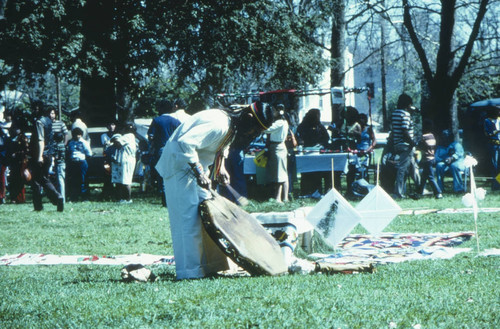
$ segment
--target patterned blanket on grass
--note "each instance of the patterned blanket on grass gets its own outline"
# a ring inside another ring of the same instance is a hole
[[[427,259],[444,259],[451,258],[460,253],[470,251],[472,248],[457,248],[455,247],[475,236],[473,232],[459,232],[457,233],[444,233],[423,234],[417,233],[385,233],[376,237],[368,235],[350,235],[342,241],[339,249],[333,254],[319,254],[317,253],[308,255],[313,258],[318,262],[322,262],[334,264],[357,264],[376,263],[380,264],[391,263],[396,263],[405,261]]]
[[[146,254],[118,255],[64,255],[38,254],[22,253],[20,254],[7,254],[0,257],[0,265],[7,265],[11,266],[20,265],[59,265],[63,264],[68,265],[125,265],[134,264],[151,265],[155,264],[174,265],[174,256],[166,256]]]
[[[430,234],[408,233],[385,233],[376,237],[368,235],[351,235],[344,239],[336,253],[331,255],[323,254],[310,254],[316,261],[334,264],[346,264],[395,263],[404,261],[426,259],[440,259],[451,258],[460,253],[470,251],[472,248],[455,248],[475,234],[471,232],[458,232],[460,233]],[[6,254],[0,258],[0,265],[57,265],[61,264],[74,265],[125,265],[132,264],[153,265],[157,264],[170,265],[175,265],[173,256],[142,254],[105,256],[91,255],[60,255],[22,253],[20,254]]]

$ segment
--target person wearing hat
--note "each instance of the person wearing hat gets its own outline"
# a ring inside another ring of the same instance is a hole
[[[236,112],[214,109],[200,111],[192,116],[178,127],[167,142],[156,166],[158,173],[163,177],[165,186],[165,195],[168,208],[176,268],[176,276],[178,280],[200,278],[215,274],[219,271],[228,269],[227,258],[212,240],[204,230],[198,211],[199,203],[211,197],[209,187],[214,180],[223,185],[229,183],[229,177],[223,163],[230,144],[247,145],[255,138],[271,126],[274,120],[274,109],[266,103],[257,102]],[[211,178],[208,174],[210,165],[212,165]]]

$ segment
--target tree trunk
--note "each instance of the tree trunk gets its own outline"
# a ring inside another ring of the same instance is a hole
[[[84,7],[82,17],[84,17],[82,31],[84,36],[83,47],[83,52],[93,53],[93,48],[97,46],[102,50],[102,55],[106,59],[103,63],[108,63],[106,67],[100,68],[109,74],[104,77],[95,70],[90,75],[82,73],[81,77],[80,96],[80,110],[82,117],[89,126],[104,126],[111,120],[116,120],[115,109],[115,102],[116,98],[113,77],[113,70],[112,65],[109,60],[110,51],[110,41],[109,37],[113,28],[114,1],[88,0]]]
[[[475,22],[472,27],[468,40],[463,49],[463,53],[458,63],[455,58],[456,52],[452,51],[453,37],[453,33],[455,28],[456,0],[441,1],[441,18],[439,36],[439,46],[436,59],[436,68],[434,73],[413,24],[411,12],[412,8],[408,0],[402,0],[404,12],[404,24],[409,34],[410,39],[421,62],[424,76],[429,88],[429,102],[428,107],[423,108],[423,116],[432,120],[438,133],[446,129],[452,128],[455,138],[458,139],[458,122],[457,109],[454,103],[455,92],[467,66],[470,58],[474,43],[477,38],[482,21],[488,8],[489,0],[480,0]],[[457,63],[455,68],[453,71],[454,63]]]
[[[105,126],[111,121],[116,121],[114,80],[110,77],[105,78],[95,75],[93,76],[84,76],[81,78],[80,95],[80,109],[83,119],[88,126]]]
[[[56,83],[57,101],[57,118],[60,119],[62,118],[62,114],[61,97],[61,87],[59,75],[56,75]]]
[[[453,108],[453,97],[456,88],[451,84],[442,82],[443,83],[433,83],[429,88],[429,106],[423,109],[423,116],[430,119],[434,122],[435,128],[438,133],[450,128]]]
[[[334,10],[332,14],[331,45],[331,88],[339,86],[344,87],[344,72],[345,62],[344,58],[345,42],[345,7],[344,0],[333,0],[334,4]],[[344,108],[344,104],[340,105],[336,104],[332,104],[332,122],[339,123],[341,118],[341,112]]]
[[[408,50],[406,45],[405,36],[405,30],[403,26],[401,26],[401,34],[402,40],[401,38],[402,55],[402,59],[403,63],[402,68],[402,90],[403,92],[407,91],[408,83],[408,68],[407,70],[408,64],[407,56]]]
[[[119,63],[121,64],[116,65],[115,91],[116,95],[116,103],[118,122],[122,123],[134,120],[133,119],[133,111],[130,97],[129,93],[130,79],[129,81],[130,73],[126,64]]]

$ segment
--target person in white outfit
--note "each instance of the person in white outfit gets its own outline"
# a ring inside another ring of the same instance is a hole
[[[178,280],[201,278],[213,275],[228,268],[227,258],[211,239],[205,231],[199,216],[198,207],[202,201],[211,197],[209,189],[211,182],[215,180],[222,185],[227,184],[229,178],[223,164],[223,160],[231,142],[238,142],[247,145],[263,131],[270,127],[274,119],[274,110],[268,104],[257,102],[237,112],[212,109],[196,113],[178,127],[168,141],[156,166],[158,173],[163,177],[165,186],[165,194],[168,207],[176,268],[176,276]],[[213,165],[211,177],[207,175],[209,165]]]
[[[132,203],[131,194],[131,187],[136,165],[136,158],[137,146],[136,139],[134,134],[135,130],[135,125],[132,123],[126,123],[123,129],[124,135],[116,134],[111,138],[111,142],[113,142],[114,152],[112,156],[111,173],[111,182],[116,185],[116,189],[117,197],[120,203]]]
[[[267,145],[269,151],[268,160],[266,167],[266,172],[267,182],[272,185],[273,197],[277,202],[288,202],[288,189],[289,191],[288,183],[287,160],[288,152],[285,143],[289,128],[288,122],[282,117],[274,122],[270,128],[264,132],[268,134]],[[284,108],[281,104],[277,106],[279,110],[281,105],[281,111],[284,115]]]

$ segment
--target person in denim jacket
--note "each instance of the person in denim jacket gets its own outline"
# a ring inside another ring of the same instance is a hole
[[[436,173],[438,184],[441,190],[444,191],[444,186],[443,182],[445,173],[449,171],[453,178],[453,191],[456,193],[464,193],[464,188],[461,174],[465,169],[464,160],[465,156],[465,152],[462,144],[457,141],[453,141],[449,131],[445,131],[443,134],[443,140],[446,144],[437,147],[435,157],[436,155]]]
[[[88,200],[87,178],[88,164],[85,157],[90,157],[92,153],[89,143],[83,139],[83,132],[79,127],[72,129],[72,139],[68,142],[67,149],[67,183],[68,197],[70,201]]]

